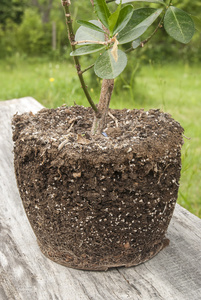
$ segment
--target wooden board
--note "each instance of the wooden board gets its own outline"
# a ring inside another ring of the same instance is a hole
[[[201,220],[181,207],[177,205],[167,234],[170,241],[170,246],[166,248],[150,261],[136,267],[128,268],[117,268],[104,272],[95,272],[76,270],[64,267],[49,260],[40,252],[36,239],[24,211],[16,184],[13,166],[13,146],[11,134],[11,119],[13,114],[17,112],[21,113],[27,111],[35,112],[43,107],[33,98],[23,98],[0,102],[0,300],[8,300],[50,300],[106,300],[148,300],[152,299],[175,300],[201,300]]]

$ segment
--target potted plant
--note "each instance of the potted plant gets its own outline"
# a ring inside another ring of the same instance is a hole
[[[26,213],[37,238],[41,251],[52,260],[69,267],[92,270],[106,270],[112,267],[137,265],[151,258],[168,244],[165,234],[174,210],[178,191],[181,165],[182,127],[169,114],[156,110],[113,110],[109,108],[115,78],[123,71],[127,64],[127,53],[144,46],[162,26],[172,38],[182,43],[189,43],[194,33],[194,22],[187,13],[173,6],[171,1],[156,0],[144,1],[158,4],[159,8],[146,7],[134,9],[129,0],[116,1],[116,10],[111,12],[109,7],[111,0],[91,0],[92,7],[95,11],[98,19],[90,21],[78,20],[80,26],[74,36],[70,11],[71,5],[70,0],[62,0],[64,7],[72,53],[80,82],[91,107],[74,106],[70,107],[65,106],[55,109],[43,109],[36,114],[28,113],[13,116],[14,161],[17,183]],[[82,74],[93,66],[97,77],[103,78],[99,104],[95,104],[90,96]],[[82,70],[80,65],[79,56],[98,52],[98,56],[94,65]],[[157,26],[151,35],[143,40],[139,39],[156,20],[158,20]],[[120,46],[124,44],[124,52]]]

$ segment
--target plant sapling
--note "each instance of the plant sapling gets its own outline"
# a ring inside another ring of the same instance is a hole
[[[139,2],[150,3],[154,3],[158,4],[159,8],[145,7],[135,9],[131,3],[137,1],[125,0],[91,0],[91,4],[94,9],[98,19],[89,21],[83,20],[76,20],[80,26],[75,35],[73,30],[70,10],[71,0],[66,0],[61,2],[64,8],[67,24],[69,40],[73,51],[69,54],[74,57],[75,64],[82,88],[88,101],[95,113],[94,122],[92,128],[92,134],[98,134],[102,133],[105,123],[105,118],[107,116],[114,85],[114,79],[123,72],[128,62],[126,53],[133,51],[139,47],[143,47],[157,32],[160,28],[164,27],[166,32],[174,39],[186,45],[192,38],[195,31],[195,27],[193,19],[189,14],[173,5],[173,1],[153,0],[136,0]],[[103,79],[102,84],[99,102],[97,107],[90,96],[83,77],[83,73],[93,67],[96,75]],[[95,63],[84,70],[80,68],[79,56],[90,54],[95,52],[99,52]],[[141,38],[147,30],[157,19],[158,21],[153,33],[143,40]],[[114,12],[110,11],[109,6],[110,2],[114,2],[118,5]],[[125,44],[124,49],[120,47]],[[196,24],[200,22],[196,19]]]
[[[78,75],[84,92],[92,108],[80,106],[67,107],[63,106],[56,109],[43,109],[36,114],[25,113],[21,115],[16,114],[13,119],[14,160],[15,170],[18,186],[24,207],[31,225],[36,235],[41,251],[49,258],[56,262],[69,267],[88,270],[103,270],[122,266],[131,267],[147,261],[168,245],[169,241],[165,235],[174,210],[178,194],[181,165],[181,149],[183,142],[183,127],[169,115],[158,110],[109,110],[109,106],[115,79],[126,68],[128,53],[133,51],[138,47],[143,47],[163,25],[166,32],[179,42],[186,43],[192,39],[195,28],[192,18],[185,12],[162,0],[146,1],[157,4],[158,8],[147,7],[136,9],[127,1],[116,1],[116,10],[111,12],[110,2],[115,1],[95,0],[91,1],[98,20],[78,20],[80,26],[74,36],[70,11],[71,4],[70,0],[64,0],[63,4],[67,21],[69,38]],[[95,104],[90,96],[83,77],[83,73],[93,67],[96,75],[103,79],[99,104]],[[97,58],[94,64],[82,70],[79,61],[79,56],[96,52]],[[152,34],[142,39],[147,30],[157,20],[157,24]]]

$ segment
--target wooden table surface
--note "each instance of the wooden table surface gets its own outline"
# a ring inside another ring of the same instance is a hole
[[[0,102],[0,300],[8,300],[85,300],[153,300],[201,300],[201,220],[177,204],[167,235],[170,240],[170,245],[149,261],[136,267],[126,268],[117,268],[104,272],[84,271],[67,268],[57,264],[44,257],[40,251],[34,234],[29,223],[23,208],[16,184],[13,166],[13,144],[11,134],[11,119],[13,114],[17,112],[22,113],[26,111],[32,111],[33,113],[42,108],[41,104],[32,98],[24,98]]]

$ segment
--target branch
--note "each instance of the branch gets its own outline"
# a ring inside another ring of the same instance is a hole
[[[116,40],[116,35],[117,37],[118,33],[116,34],[112,38],[105,40],[107,41],[98,41],[86,40],[78,41],[74,41],[73,40],[72,45],[76,46],[75,45],[86,43],[95,44],[105,45],[108,45],[112,43],[115,43],[117,39]]]
[[[158,29],[162,27],[161,22],[161,20],[158,25],[153,32],[148,38],[141,42],[141,47],[143,47],[153,36],[157,33]]]
[[[72,45],[75,45],[73,46],[85,43],[96,44],[104,45],[108,45],[110,43],[106,42],[96,41],[86,40],[82,40],[84,41],[78,41],[72,42]]]
[[[81,71],[82,74],[90,69],[94,67],[94,64],[91,65],[85,69]]]
[[[140,43],[140,47],[143,48],[146,43],[149,42],[150,39],[157,33],[158,29],[162,27],[161,23],[162,23],[163,18],[162,18],[157,26],[150,36],[146,39]],[[132,47],[128,49],[124,52],[127,53],[128,53],[137,49]]]
[[[68,31],[69,40],[71,45],[72,51],[75,51],[76,49],[74,44],[75,40],[74,38],[75,38],[72,25],[72,21],[69,6],[71,5],[71,1],[69,0],[62,0],[62,4],[64,8],[66,20]],[[98,110],[89,93],[82,74],[81,68],[78,57],[77,56],[73,56],[78,76],[82,87],[86,97],[93,110],[96,112],[94,113],[98,113]]]

